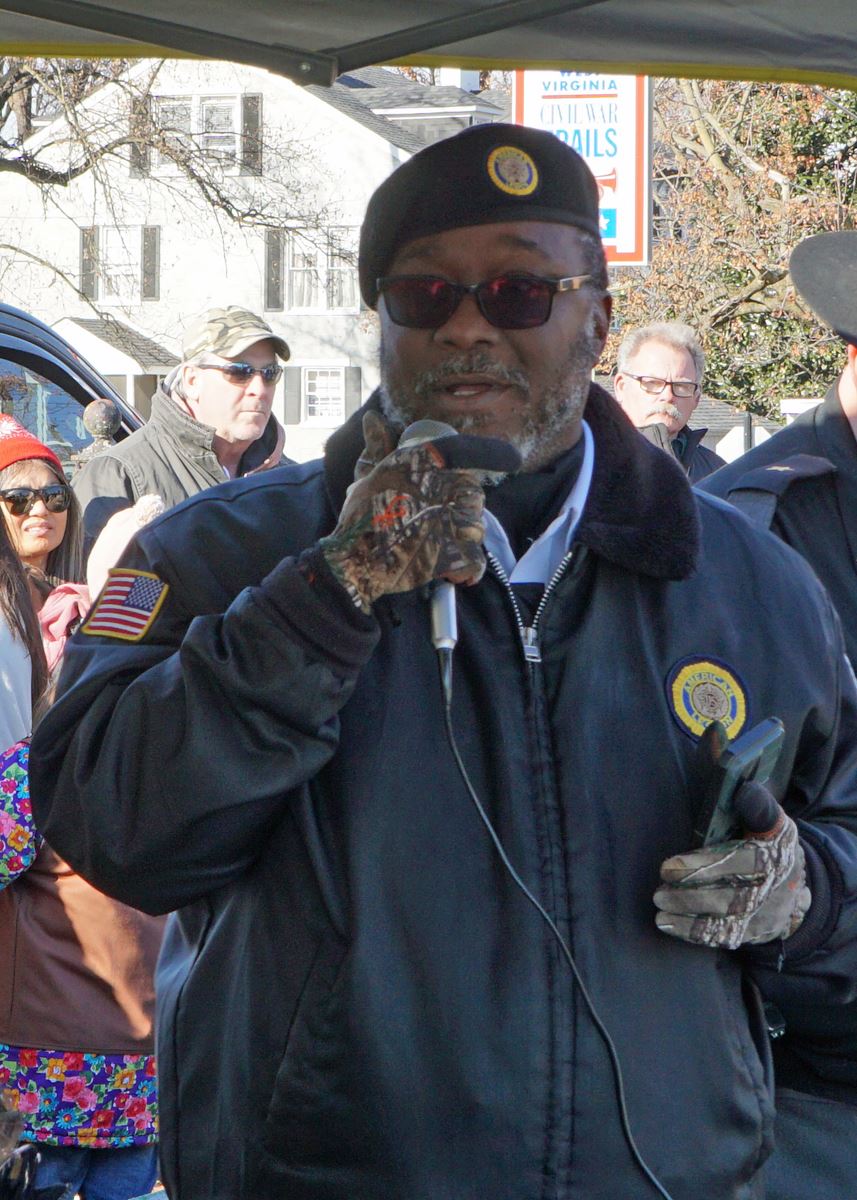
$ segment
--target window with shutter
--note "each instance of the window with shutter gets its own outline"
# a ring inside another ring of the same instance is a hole
[[[97,299],[103,304],[133,305],[143,300],[158,300],[160,296],[160,226],[93,226],[80,229],[80,289],[89,299]]]
[[[334,427],[339,425],[345,420],[345,369],[341,367],[309,367],[303,369],[303,407],[302,418],[306,423]]]
[[[159,146],[151,167],[165,174],[179,173],[181,161],[191,155],[196,154],[230,172],[238,170],[243,174],[260,174],[262,162],[261,137],[261,96],[256,95],[161,96],[152,98],[153,132]]]
[[[160,264],[160,226],[144,226],[142,230],[141,247],[141,300],[159,300]]]
[[[358,312],[360,303],[356,263],[357,229],[350,227],[336,227],[327,230],[295,231],[290,234],[287,258],[288,272],[288,308],[292,311],[325,311]]]
[[[98,299],[99,249],[99,230],[97,226],[80,228],[80,289],[84,296],[93,300]]]

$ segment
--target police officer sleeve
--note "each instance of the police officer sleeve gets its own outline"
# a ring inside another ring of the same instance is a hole
[[[801,735],[801,745],[791,769],[789,785],[783,804],[796,821],[806,860],[806,881],[812,896],[811,906],[797,932],[787,939],[743,949],[747,964],[768,998],[781,1001],[825,998],[828,1002],[843,1003],[857,996],[857,681],[844,649],[840,623],[828,597],[814,580],[824,611],[819,631],[828,630],[828,652],[816,665],[818,704]]]
[[[336,750],[339,712],[378,639],[378,623],[355,607],[315,550],[282,561],[255,586],[244,587],[222,612],[194,612],[179,574],[151,526],[130,545],[82,628],[67,648],[58,699],[34,736],[31,763],[32,797],[38,828],[75,870],[105,892],[149,913],[168,912],[238,878],[252,864],[270,829],[282,818],[292,791],[314,776]]]

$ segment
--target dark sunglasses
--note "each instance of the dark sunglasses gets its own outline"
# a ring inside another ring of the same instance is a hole
[[[479,283],[467,285],[454,283],[442,277],[426,275],[407,275],[383,277],[377,280],[378,292],[383,294],[389,318],[398,325],[418,329],[436,329],[442,327],[452,316],[466,295],[473,294],[482,315],[492,326],[502,329],[527,329],[545,324],[550,318],[554,296],[560,292],[576,291],[592,278],[589,274],[553,279],[526,274],[505,274]]]
[[[71,502],[71,490],[66,484],[55,484],[40,488],[34,488],[21,486],[0,491],[0,498],[5,503],[10,514],[17,517],[29,514],[38,500],[42,501],[49,512],[56,513],[67,511]]]
[[[261,368],[255,367],[250,364],[237,362],[224,364],[195,364],[201,369],[215,369],[220,371],[233,383],[243,385],[248,384],[254,375],[259,374],[266,385],[276,383],[281,377],[284,369],[279,365],[273,364]]]
[[[699,386],[696,382],[687,380],[668,380],[657,377],[640,376],[627,372],[623,372],[629,377],[637,381],[645,392],[652,395],[659,395],[669,386],[674,396],[680,398],[690,398],[697,393]]]

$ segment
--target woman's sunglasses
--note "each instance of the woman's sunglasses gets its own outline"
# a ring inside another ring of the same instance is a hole
[[[426,275],[407,275],[383,277],[377,280],[378,291],[383,295],[390,320],[401,326],[418,329],[439,329],[449,320],[466,295],[473,294],[482,315],[492,326],[502,329],[527,329],[545,324],[550,318],[554,296],[560,292],[576,291],[592,278],[589,274],[553,279],[526,274],[506,274],[483,282],[467,285],[454,283],[442,277]]]
[[[38,500],[42,501],[49,512],[56,513],[67,511],[71,502],[71,489],[66,484],[56,484],[40,488],[25,487],[21,486],[0,491],[0,498],[5,504],[11,515],[16,517],[28,515]]]
[[[221,371],[230,382],[240,385],[247,385],[255,374],[259,374],[266,386],[276,382],[282,377],[283,369],[280,365],[274,364],[259,368],[247,363],[236,362],[224,364],[195,364],[200,369],[213,369]]]

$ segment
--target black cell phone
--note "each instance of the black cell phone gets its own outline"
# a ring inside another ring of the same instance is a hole
[[[733,801],[738,787],[746,781],[767,782],[773,772],[782,747],[785,731],[782,721],[773,717],[764,720],[731,742],[721,722],[714,722],[707,727],[700,739],[692,773],[692,787],[699,802],[694,825],[694,845],[700,847],[729,840],[741,834],[741,824],[735,815]]]

